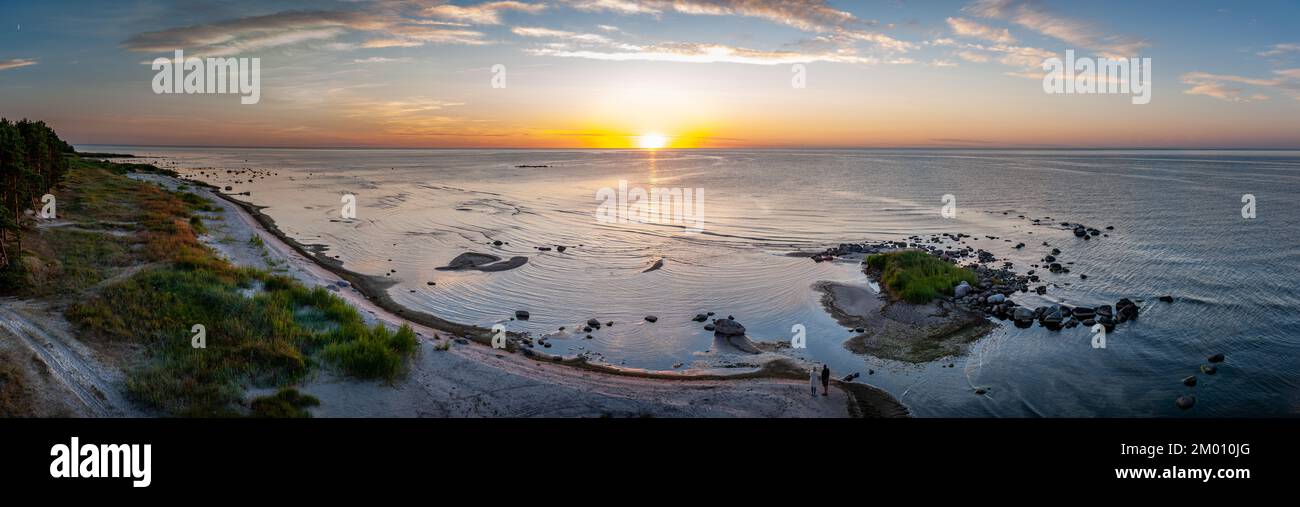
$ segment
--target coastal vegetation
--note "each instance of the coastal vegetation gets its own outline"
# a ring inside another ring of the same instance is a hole
[[[938,297],[952,295],[954,286],[964,281],[974,286],[979,281],[974,272],[969,269],[958,266],[925,252],[908,250],[869,255],[865,261],[869,269],[878,275],[881,285],[889,290],[893,296],[914,304],[924,304]]]
[[[0,268],[3,295],[42,300],[62,309],[78,338],[93,345],[137,351],[138,356],[125,360],[126,392],[141,405],[166,414],[185,416],[303,416],[317,401],[290,388],[319,364],[332,364],[344,374],[363,379],[391,379],[403,372],[405,359],[418,349],[415,334],[407,325],[393,332],[380,323],[370,327],[353,307],[323,288],[310,289],[289,277],[264,270],[234,266],[199,241],[209,220],[220,219],[220,207],[194,193],[171,191],[161,185],[126,176],[129,172],[168,174],[150,165],[116,163],[81,158],[70,152],[60,153],[60,161],[14,162],[9,148],[5,148],[3,188],[7,264]],[[49,191],[57,195],[58,222],[37,223],[10,209],[30,209],[31,197]],[[245,390],[250,387],[278,388],[277,395],[245,401]],[[2,134],[8,147],[12,132],[35,127],[6,123]],[[5,385],[18,386],[23,381],[10,371],[3,376]],[[43,142],[51,146],[63,143],[50,131]]]
[[[42,122],[22,120],[15,123],[0,117],[0,270],[10,265],[21,255],[23,209],[42,209],[42,197],[62,179],[69,164],[64,155],[74,150]]]

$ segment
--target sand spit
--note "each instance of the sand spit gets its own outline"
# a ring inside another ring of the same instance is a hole
[[[821,301],[825,309],[841,324],[859,331],[857,335],[845,342],[845,347],[854,353],[871,355],[883,358],[918,363],[962,353],[964,346],[988,333],[995,326],[978,313],[968,311],[941,300],[922,305],[890,301],[866,287],[825,282],[815,286],[823,295]]]

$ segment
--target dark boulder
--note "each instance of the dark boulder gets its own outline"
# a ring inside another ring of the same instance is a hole
[[[713,322],[714,330],[716,334],[724,336],[740,336],[745,334],[746,330],[743,325],[736,321],[731,319],[715,319]]]

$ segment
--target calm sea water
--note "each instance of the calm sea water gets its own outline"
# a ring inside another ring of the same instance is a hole
[[[653,369],[708,368],[738,360],[689,318],[706,310],[737,317],[756,340],[788,340],[796,323],[806,327],[808,348],[783,353],[829,364],[837,377],[852,372],[894,394],[921,416],[1259,416],[1300,414],[1300,206],[1300,152],[871,150],[865,151],[548,151],[201,149],[94,146],[85,149],[134,153],[192,174],[196,168],[272,170],[279,174],[248,184],[223,176],[210,181],[245,192],[290,235],[305,243],[323,244],[352,270],[397,280],[390,292],[399,303],[460,322],[545,334],[573,328],[592,317],[617,323],[591,335],[555,336],[549,353],[583,353],[612,364]],[[969,243],[1013,262],[1023,271],[1056,246],[1073,266],[1045,296],[1018,294],[1021,304],[1112,304],[1121,297],[1144,298],[1142,317],[1109,333],[1106,349],[1094,349],[1087,328],[1053,331],[1002,325],[962,355],[915,365],[851,354],[841,344],[852,335],[824,313],[812,285],[821,280],[868,284],[855,263],[818,263],[784,254],[847,242],[887,240],[947,232],[972,234]],[[618,188],[621,179],[631,187],[704,189],[703,232],[691,233],[676,224],[601,223],[595,219],[600,188]],[[522,269],[493,273],[435,271],[467,250],[531,258]],[[1063,228],[1036,226],[1021,216],[1115,227],[1108,237],[1084,242]],[[1190,389],[1179,382],[1218,351],[1228,356],[1217,372]],[[337,221],[344,193],[357,195],[357,220]],[[956,197],[957,218],[945,219],[939,213],[945,193]],[[1243,193],[1257,197],[1256,219],[1242,218]],[[1175,408],[1174,398],[1193,393],[1199,401],[1190,412]],[[569,245],[567,252],[538,252],[535,246]],[[509,321],[515,310],[528,310],[531,321]],[[1179,299],[1171,305],[1155,300],[1166,293]],[[664,268],[643,273],[659,258]]]

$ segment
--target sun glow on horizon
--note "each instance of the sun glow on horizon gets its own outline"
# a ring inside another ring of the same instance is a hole
[[[637,138],[637,144],[639,148],[652,150],[666,148],[669,144],[669,139],[667,136],[657,133],[652,132],[643,134]]]

